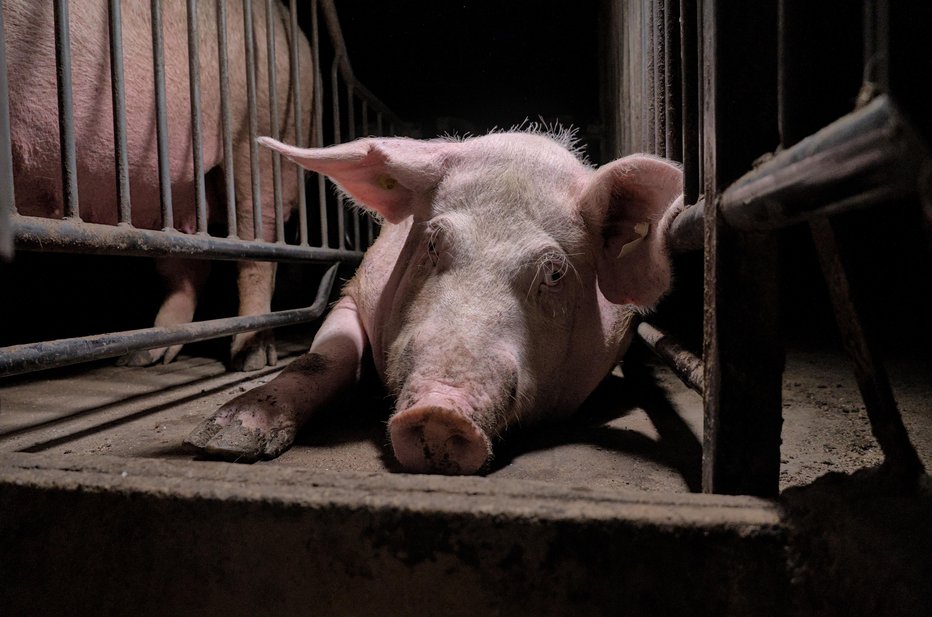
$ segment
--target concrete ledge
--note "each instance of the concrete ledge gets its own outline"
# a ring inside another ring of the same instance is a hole
[[[0,602],[6,614],[173,614],[458,615],[709,614],[784,614],[787,609],[786,533],[774,504],[751,498],[680,494],[608,493],[497,479],[312,472],[297,468],[91,456],[55,456],[14,453],[0,455],[0,543],[5,549],[0,565]]]

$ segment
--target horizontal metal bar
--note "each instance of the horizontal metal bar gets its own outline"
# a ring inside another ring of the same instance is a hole
[[[689,206],[679,213],[672,222],[667,233],[667,246],[672,253],[681,253],[702,249],[704,238],[703,218],[705,205],[703,197],[697,203]]]
[[[233,317],[178,325],[169,327],[159,327],[13,346],[0,349],[0,377],[5,377],[123,355],[128,352],[210,339],[248,331],[262,330],[311,321],[320,317],[326,308],[336,275],[338,264],[334,264],[322,278],[314,303],[310,307],[275,312],[262,315]]]
[[[704,378],[702,360],[680,345],[668,335],[645,322],[640,322],[637,328],[637,333],[647,346],[659,356],[676,374],[686,385],[701,395],[704,390]]]
[[[887,97],[882,95],[863,108],[844,117],[763,163],[731,185],[720,198],[723,218],[732,227],[746,231],[773,230],[814,218],[913,194],[919,187],[920,168],[929,161],[928,154],[915,134]],[[670,250],[676,254],[702,248],[704,199],[696,204],[688,207],[670,224],[667,240]]]
[[[16,249],[56,252],[107,254],[130,256],[168,256],[226,260],[243,260],[313,262],[328,262],[359,263],[363,253],[354,251],[249,241],[200,235],[190,235],[174,231],[159,231],[120,226],[105,225],[13,215],[12,223]]]
[[[912,194],[916,191],[918,172],[927,154],[913,131],[888,97],[880,96],[863,108],[847,115],[760,165],[728,187],[721,197],[722,216],[730,226],[747,231],[776,229],[807,220],[814,216],[831,214]]]

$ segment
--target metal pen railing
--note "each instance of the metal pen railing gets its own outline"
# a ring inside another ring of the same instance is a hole
[[[244,221],[237,220],[231,99],[228,0],[216,0],[218,83],[205,83],[201,76],[198,1],[186,0],[187,40],[196,234],[180,234],[174,229],[176,220],[172,192],[161,0],[150,1],[161,230],[134,227],[127,131],[126,84],[120,0],[108,0],[108,26],[114,138],[115,189],[118,225],[82,221],[79,202],[68,0],[54,0],[54,18],[64,216],[60,219],[26,216],[17,212],[14,191],[7,68],[3,21],[0,15],[0,256],[10,257],[12,249],[113,255],[164,256],[229,260],[258,260],[315,263],[357,263],[377,233],[370,218],[364,239],[358,210],[353,212],[353,224],[345,229],[345,206],[318,178],[317,217],[310,218],[305,188],[306,171],[294,165],[297,182],[297,239],[287,240],[280,156],[273,152],[271,188],[261,186],[259,173],[257,84],[253,0],[243,0],[248,126],[250,144],[251,238],[239,237]],[[358,103],[363,105],[363,132],[369,133],[368,109],[377,110],[375,134],[381,136],[385,118],[392,133],[402,122],[354,77],[333,0],[312,0],[309,34],[310,57],[301,53],[297,0],[289,0],[285,21],[290,71],[294,133],[281,137],[300,146],[309,145],[320,146],[355,138]],[[129,332],[77,338],[62,342],[44,342],[0,349],[0,377],[101,358],[101,336],[107,339],[107,355],[217,337],[236,332],[265,329],[319,319],[320,311],[308,308],[233,319],[217,328],[195,323],[173,327],[171,334],[154,327],[143,336]],[[227,237],[209,235],[204,163],[201,88],[219,88]],[[276,38],[273,24],[273,0],[260,0],[267,25],[264,47],[268,56],[269,127],[276,136],[281,129],[277,95]],[[330,119],[324,115],[324,85],[320,77],[320,19],[326,27],[333,56]],[[271,192],[274,215],[274,241],[263,239],[263,195]],[[313,73],[311,118],[301,118],[306,88],[300,81],[304,62]],[[338,241],[334,244],[329,238],[333,219],[327,210],[336,212]],[[318,243],[310,237],[309,226],[316,219],[321,223]],[[330,140],[322,134],[328,119],[334,130]],[[348,94],[344,103],[338,94],[342,86]],[[331,284],[324,277],[318,295]],[[341,116],[351,119],[341,132]]]

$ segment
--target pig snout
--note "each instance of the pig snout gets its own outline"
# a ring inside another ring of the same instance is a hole
[[[426,403],[413,406],[395,415],[389,422],[389,432],[395,456],[406,472],[416,473],[473,474],[480,470],[491,456],[491,442],[484,432],[461,410],[448,406]]]
[[[402,405],[389,421],[388,430],[395,456],[405,471],[413,473],[438,473],[450,475],[478,473],[492,458],[492,436],[501,432],[516,400],[515,390],[516,386],[515,371],[507,371],[507,379],[499,380],[499,387],[490,387],[489,383],[475,384],[471,387],[451,386],[441,383],[418,389],[425,394],[401,398],[409,404]],[[479,392],[469,391],[478,386]]]

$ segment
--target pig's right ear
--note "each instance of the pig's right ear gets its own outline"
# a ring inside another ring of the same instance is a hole
[[[429,202],[418,197],[436,187],[442,178],[445,160],[451,149],[451,143],[424,141],[406,138],[368,138],[325,148],[300,148],[288,145],[268,137],[258,137],[259,143],[277,151],[301,166],[329,177],[358,204],[376,212],[390,223],[397,223],[414,213],[428,216],[429,212],[419,212],[418,209],[429,209]]]

